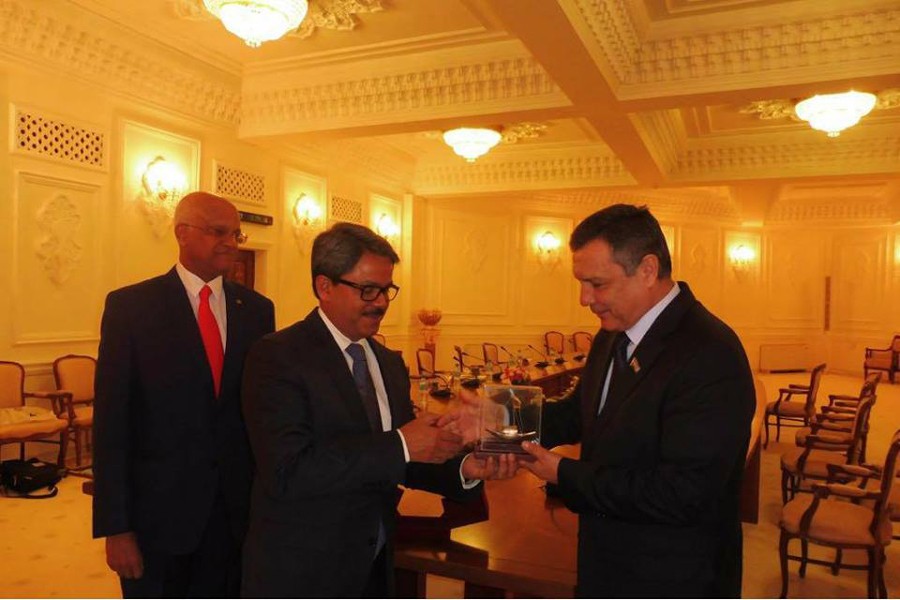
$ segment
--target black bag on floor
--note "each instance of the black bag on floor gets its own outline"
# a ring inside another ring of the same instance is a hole
[[[27,460],[7,460],[0,463],[0,484],[7,491],[21,497],[38,499],[43,498],[51,498],[57,495],[58,491],[56,485],[61,479],[57,465],[46,463],[35,458]],[[41,489],[46,489],[46,491],[38,493]]]

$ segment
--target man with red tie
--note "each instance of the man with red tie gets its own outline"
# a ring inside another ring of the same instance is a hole
[[[252,342],[274,329],[274,306],[266,297],[223,279],[237,257],[238,245],[245,241],[236,208],[225,199],[201,191],[186,195],[176,208],[174,232],[179,245],[179,262],[166,274],[109,293],[104,310],[95,387],[93,537],[106,537],[107,564],[120,576],[124,597],[237,597],[240,591],[240,550],[246,529],[252,462],[240,408],[240,385],[245,354]]]

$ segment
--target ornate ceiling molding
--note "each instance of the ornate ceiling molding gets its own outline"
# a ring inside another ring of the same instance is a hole
[[[747,75],[793,83],[802,79],[822,79],[823,71],[845,77],[855,63],[866,63],[868,72],[892,73],[900,59],[900,47],[895,42],[900,25],[900,9],[885,8],[824,18],[815,18],[776,25],[729,29],[697,35],[659,39],[640,39],[634,20],[629,16],[627,0],[569,0],[574,3],[581,18],[593,35],[593,39],[585,40],[599,66],[615,74],[621,99],[647,98],[670,93],[670,87],[659,88],[659,84],[679,84],[679,94],[702,92],[741,85]],[[798,70],[807,72],[808,76],[798,74]]]
[[[599,186],[633,185],[634,181],[617,157],[611,156],[560,156],[550,157],[524,157],[512,159],[484,159],[473,164],[459,160],[451,163],[429,164],[418,164],[413,185],[414,194],[431,195],[472,193],[516,189],[532,190],[537,187],[552,188],[563,188]]]
[[[182,54],[157,45],[149,52],[146,38],[136,38],[131,31],[112,32],[108,23],[97,19],[93,21],[82,12],[77,18],[61,20],[58,11],[49,11],[42,4],[17,0],[0,0],[0,48],[8,55],[27,58],[43,65],[107,88],[206,120],[226,124],[237,124],[240,104],[240,82],[223,72],[216,72],[204,63],[187,58]]]
[[[440,66],[379,75],[374,73],[322,84],[287,87],[289,82],[307,79],[302,71],[296,71],[290,77],[278,76],[275,89],[255,89],[251,83],[245,93],[241,129],[241,136],[269,135],[366,126],[376,124],[428,120],[438,115],[449,117],[502,110],[543,108],[569,105],[569,101],[537,61],[527,55],[476,62]],[[367,70],[364,63],[357,72],[364,74]]]
[[[891,213],[888,199],[877,200],[870,198],[863,199],[831,198],[827,199],[782,199],[774,202],[767,216],[766,222],[834,221],[844,224],[848,221],[866,221],[889,222]]]
[[[685,145],[687,138],[679,111],[674,109],[668,110],[637,113],[634,117],[641,131],[642,138],[659,166],[664,173],[670,172],[676,167],[679,155]]]
[[[357,14],[378,12],[385,9],[382,0],[310,0],[307,15],[297,29],[287,35],[291,37],[306,39],[313,35],[317,29],[326,29],[342,31],[351,31],[359,25]],[[194,21],[211,20],[215,18],[205,8],[202,0],[172,0],[173,11],[177,17]]]
[[[567,205],[584,206],[597,210],[605,206],[618,203],[641,205],[647,204],[658,218],[693,217],[709,217],[727,220],[739,219],[739,210],[727,188],[719,187],[689,188],[642,190],[599,190],[564,192],[536,192],[532,196],[535,200]]]
[[[835,173],[879,174],[897,172],[900,168],[900,136],[870,136],[853,139],[842,139],[837,143],[827,138],[807,143],[767,144],[690,148],[679,156],[676,168],[671,174],[672,180],[712,180],[736,178],[745,179],[761,177],[783,177],[819,175],[831,175]]]
[[[795,101],[786,99],[755,101],[741,108],[739,112],[743,114],[757,114],[761,120],[775,120],[789,118],[795,121],[802,121],[795,113]],[[900,107],[900,88],[890,88],[876,93],[875,111]]]

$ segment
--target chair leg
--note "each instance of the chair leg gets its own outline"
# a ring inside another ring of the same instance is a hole
[[[769,423],[768,414],[765,414],[764,418],[765,432],[765,441],[763,445],[763,449],[767,449],[769,441]]]
[[[875,580],[876,576],[877,553],[877,549],[873,547],[867,550],[868,558],[867,583],[867,598],[876,598],[875,594],[876,586]]]
[[[837,576],[839,573],[842,560],[842,548],[837,548],[836,553],[835,560],[831,568],[833,575]]]
[[[808,542],[805,538],[801,538],[801,558],[799,572],[800,577],[804,579],[808,562]]]
[[[884,565],[886,558],[884,551],[884,547],[878,547],[876,548],[875,552],[878,558],[878,562],[875,576],[877,580],[879,595],[880,598],[888,598],[884,575]]]
[[[60,434],[60,451],[59,449],[57,464],[60,469],[65,469],[66,465],[65,463],[68,438],[67,432],[64,429]]]
[[[780,442],[780,422],[781,420],[780,415],[776,415],[776,442]]]
[[[81,437],[78,429],[74,429],[73,434],[76,456],[76,466],[81,466],[81,454],[82,450],[81,447]]]
[[[780,595],[782,599],[787,598],[788,582],[789,575],[788,570],[788,559],[787,555],[789,538],[787,533],[783,528],[780,533],[779,548],[780,567],[782,584]]]

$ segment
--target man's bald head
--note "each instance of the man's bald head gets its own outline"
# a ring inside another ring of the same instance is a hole
[[[180,248],[179,260],[187,269],[205,281],[209,281],[220,275],[224,275],[229,272],[237,256],[238,238],[240,234],[240,222],[237,210],[228,200],[207,192],[192,192],[183,197],[176,209],[174,217],[174,231]]]

